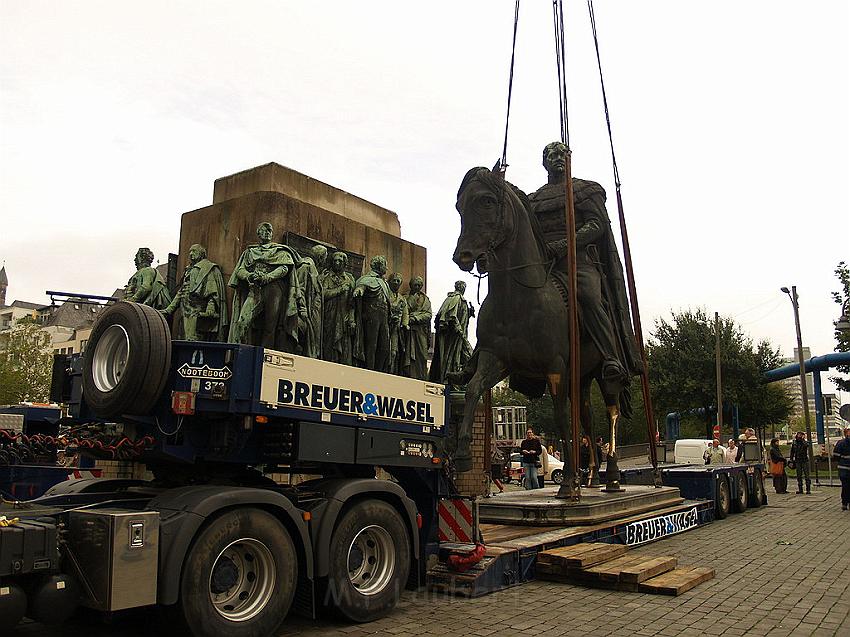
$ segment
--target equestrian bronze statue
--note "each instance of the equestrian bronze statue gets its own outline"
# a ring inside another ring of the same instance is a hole
[[[485,168],[474,168],[466,174],[459,189],[456,206],[461,216],[461,231],[453,259],[462,270],[470,271],[475,267],[489,276],[488,293],[478,314],[476,348],[462,375],[455,380],[467,382],[464,417],[458,431],[454,460],[457,471],[471,469],[469,446],[475,409],[484,392],[508,376],[512,388],[530,397],[540,397],[549,389],[563,442],[566,477],[558,493],[559,497],[571,498],[575,496],[576,477],[573,473],[568,418],[570,351],[567,325],[566,282],[557,247],[548,244],[526,194],[505,180],[501,174]],[[587,337],[585,326],[580,336],[581,421],[585,430],[590,432],[590,387],[593,380],[597,381],[607,407],[611,441],[606,472],[608,487],[619,488],[616,448],[617,421],[621,414],[630,416],[628,386],[633,368],[631,350],[625,355],[622,348],[634,348],[634,337],[615,338],[617,352],[601,351],[599,339]],[[595,237],[597,254],[604,248],[606,261],[612,256],[607,242],[610,232],[606,216],[597,217],[605,242]],[[610,281],[617,276],[601,265],[600,285],[607,300],[615,301]],[[629,371],[625,373],[613,373],[612,359]],[[585,322],[593,319],[579,309],[580,315]]]

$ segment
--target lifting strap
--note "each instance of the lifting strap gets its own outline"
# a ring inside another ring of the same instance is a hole
[[[658,434],[655,424],[648,375],[648,370],[633,268],[621,193],[621,185],[613,142],[613,138],[606,92],[603,77],[595,17],[592,0],[587,0],[588,9],[596,55],[612,160],[619,220],[631,309],[633,329],[640,354],[642,367],[641,380],[645,411],[649,449],[653,468],[657,470],[658,463],[656,443]]]

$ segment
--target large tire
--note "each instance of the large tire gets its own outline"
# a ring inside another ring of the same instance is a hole
[[[400,514],[388,503],[378,500],[366,500],[356,503],[342,516],[333,533],[330,545],[328,582],[324,602],[346,619],[357,622],[368,622],[383,616],[395,606],[406,583],[410,568],[411,550],[408,532]]]
[[[105,310],[93,328],[83,360],[82,384],[85,401],[97,417],[108,418],[128,414],[146,414],[152,409],[161,395],[168,377],[171,355],[171,337],[167,322],[160,312],[147,306],[128,302],[119,302]]]
[[[717,519],[725,519],[729,513],[731,505],[730,487],[725,475],[720,474],[716,479],[716,504],[715,511]]]
[[[732,511],[735,513],[742,513],[748,508],[749,500],[749,492],[748,483],[746,475],[742,470],[734,474],[732,479],[735,481],[736,489],[736,495],[732,502]]]
[[[259,509],[245,507],[226,512],[211,521],[194,541],[186,557],[182,571],[178,604],[171,609],[182,627],[198,637],[261,637],[275,634],[292,605],[298,576],[298,567],[294,544],[285,528],[273,515]]]
[[[762,473],[760,471],[756,471],[753,476],[753,491],[752,496],[749,501],[749,506],[752,508],[758,508],[764,503],[765,497],[765,491]]]
[[[561,485],[563,482],[563,470],[557,469],[551,473],[551,478],[552,482],[556,485]]]

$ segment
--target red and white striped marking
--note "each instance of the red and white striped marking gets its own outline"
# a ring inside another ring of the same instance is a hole
[[[473,505],[470,500],[462,499],[444,499],[439,501],[438,508],[439,519],[438,538],[442,542],[474,543]]]
[[[83,470],[75,469],[67,474],[66,480],[100,478],[102,473],[102,469]]]

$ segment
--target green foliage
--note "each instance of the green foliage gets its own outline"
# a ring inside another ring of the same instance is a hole
[[[838,263],[834,272],[840,283],[841,287],[840,291],[831,292],[833,300],[839,305],[839,316],[841,313],[841,309],[850,299],[850,269],[844,261]],[[846,331],[842,332],[835,328],[836,352],[850,352],[850,331]],[[850,379],[838,376],[829,377],[840,391],[850,391]],[[835,368],[842,374],[850,374],[850,366],[846,365]]]
[[[491,395],[492,399],[490,404],[494,407],[513,406],[527,406],[530,401],[526,396],[509,388],[493,388]]]
[[[711,427],[715,421],[713,407],[716,401],[715,340],[715,324],[703,308],[673,313],[670,323],[662,318],[656,320],[655,329],[648,343],[647,352],[653,400],[656,413],[682,412],[699,407],[705,409],[705,436],[710,437]],[[764,372],[781,364],[780,352],[764,340],[755,347],[752,341],[732,319],[721,317],[719,321],[722,391],[724,401],[738,405],[741,426],[758,427],[785,420],[790,412],[792,404],[779,385],[763,385],[762,376]],[[688,419],[682,433],[694,429],[693,421]]]
[[[47,402],[49,393],[52,367],[52,353],[50,347],[50,337],[32,319],[21,319],[16,323],[14,328],[0,334],[0,404],[14,404],[22,401]]]

